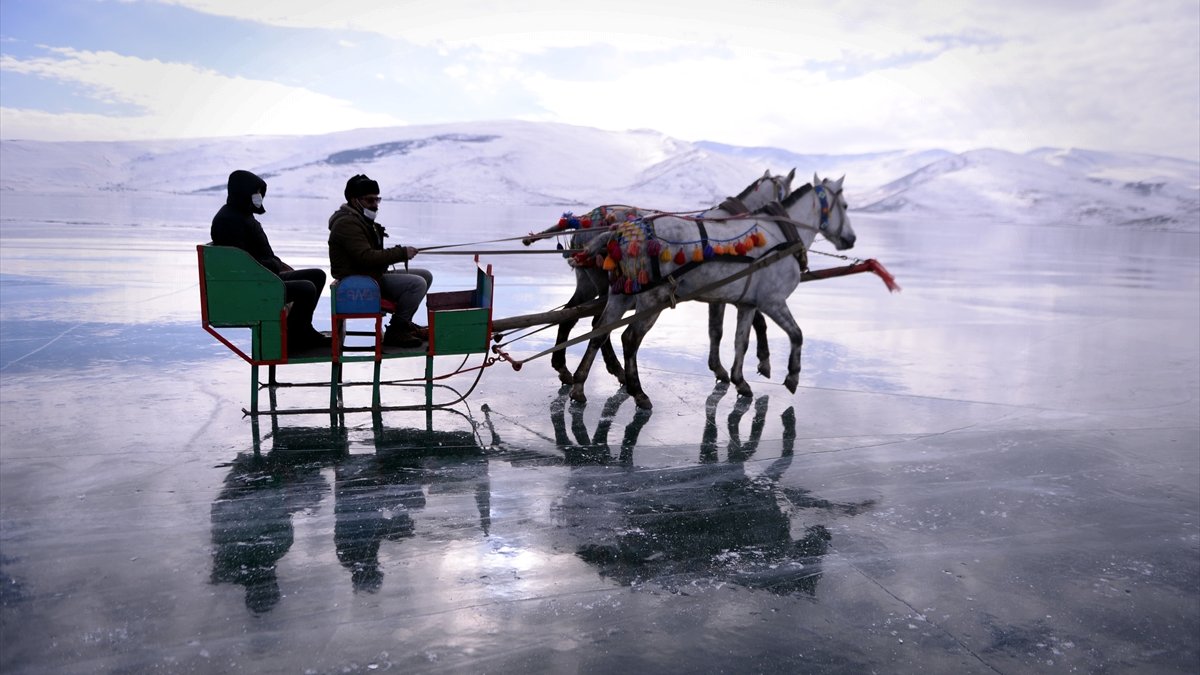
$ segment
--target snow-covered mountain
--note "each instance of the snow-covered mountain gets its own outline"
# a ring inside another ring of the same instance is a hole
[[[363,172],[378,180],[388,200],[534,205],[628,203],[675,210],[707,206],[739,191],[767,169],[780,174],[796,167],[798,182],[810,180],[814,172],[824,177],[846,175],[846,195],[853,211],[912,213],[943,218],[966,217],[1008,222],[1108,224],[1200,231],[1200,163],[1156,156],[1076,150],[1040,149],[1021,154],[985,149],[958,154],[943,150],[904,150],[852,155],[806,155],[779,148],[742,147],[710,142],[684,142],[653,131],[614,132],[552,123],[498,121],[358,130],[308,137],[263,137],[137,142],[62,142],[0,141],[0,192],[56,193],[93,191],[220,192],[231,169],[247,168],[266,178],[271,194],[328,199],[339,195],[348,176]]]

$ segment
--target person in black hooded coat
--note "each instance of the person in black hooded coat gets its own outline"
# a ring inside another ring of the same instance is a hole
[[[213,218],[210,232],[213,245],[238,247],[246,251],[258,262],[285,281],[286,301],[293,303],[287,319],[287,340],[289,352],[317,348],[329,348],[332,340],[312,327],[312,317],[326,282],[326,273],[320,269],[294,269],[276,256],[261,225],[253,215],[265,213],[262,202],[267,186],[263,179],[249,171],[237,170],[229,174],[226,203]]]

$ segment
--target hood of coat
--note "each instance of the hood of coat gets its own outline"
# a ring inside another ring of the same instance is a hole
[[[227,204],[243,213],[265,213],[265,207],[255,207],[251,199],[254,194],[265,196],[267,185],[265,181],[254,173],[243,170],[236,170],[230,174],[227,186]]]

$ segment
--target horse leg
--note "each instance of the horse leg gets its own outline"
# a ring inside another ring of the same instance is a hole
[[[620,384],[624,385],[626,381],[625,371],[620,359],[616,355],[611,338],[611,334],[606,334],[603,341],[600,346],[600,349],[607,371],[615,377]],[[599,326],[599,315],[593,323],[593,327]]]
[[[568,309],[576,307],[601,296],[601,291],[597,289],[595,282],[588,274],[587,270],[575,269],[576,287],[570,299],[565,303],[564,308]],[[572,375],[566,364],[566,349],[555,351],[551,356],[551,366],[559,375],[560,382],[564,384],[572,384]],[[560,345],[570,340],[570,333],[577,323],[578,319],[569,319],[559,324],[555,345]]]
[[[770,355],[769,348],[769,344],[766,331],[767,327],[765,318],[760,311],[756,311],[754,318],[753,325],[756,337],[757,348],[756,355],[758,359],[758,365],[757,372],[769,380],[771,371],[769,359]]]
[[[604,341],[609,339],[610,335],[606,333],[595,337],[590,340],[583,356],[578,364],[572,379],[571,399],[578,402],[586,402],[584,386],[592,364],[601,345]],[[609,295],[607,303],[600,317],[600,325],[605,325],[619,320],[631,303],[630,299],[626,296]]]
[[[638,408],[648,410],[652,408],[652,403],[642,388],[637,367],[637,353],[641,343],[645,336],[652,327],[661,313],[660,310],[648,313],[645,317],[632,322],[622,335],[622,346],[625,359],[626,389],[633,397]]]
[[[735,354],[731,369],[731,380],[737,390],[739,397],[748,397],[753,395],[751,387],[745,380],[743,371],[745,355],[748,349],[750,328],[754,318],[757,313],[752,307],[737,305],[737,320],[735,338]]]
[[[708,366],[719,382],[730,382],[729,374],[721,364],[719,350],[723,332],[723,326],[725,307],[724,303],[708,303],[708,310],[709,319],[708,326],[708,332],[710,340],[708,362]]]
[[[566,350],[562,349],[552,353],[551,358],[551,366],[558,374],[561,383],[567,385],[572,384],[572,375],[570,371],[566,366]],[[556,345],[560,345],[568,341],[570,337],[570,333],[578,321],[573,319],[559,323],[556,339]]]
[[[801,357],[803,342],[803,334],[787,306],[784,300],[773,304],[765,305],[760,305],[760,310],[775,322],[788,335],[791,346],[788,363],[788,375],[783,383],[791,393],[795,393],[801,369]]]

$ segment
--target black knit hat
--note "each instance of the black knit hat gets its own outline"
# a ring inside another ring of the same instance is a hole
[[[348,181],[345,188],[344,195],[348,202],[357,197],[373,194],[379,194],[380,190],[377,182],[362,174],[351,177]]]

